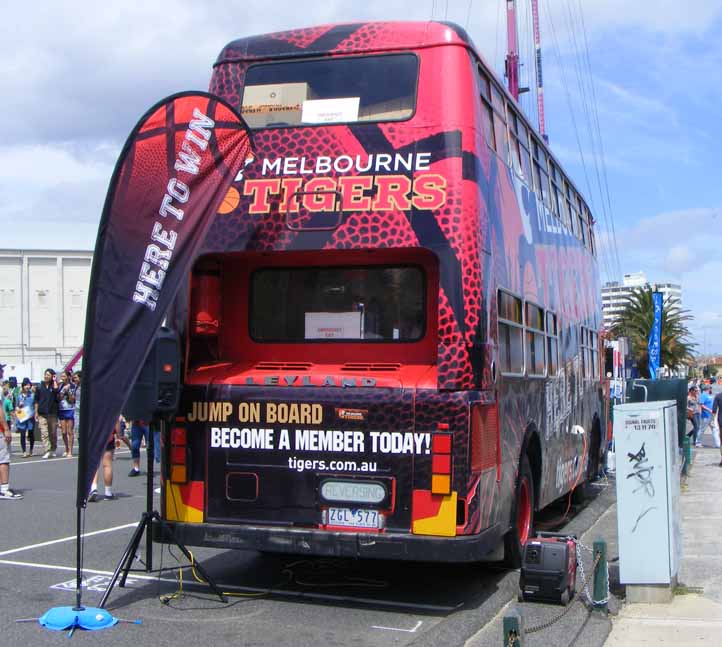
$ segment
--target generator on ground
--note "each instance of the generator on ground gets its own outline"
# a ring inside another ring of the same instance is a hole
[[[536,537],[528,540],[524,547],[519,583],[520,589],[519,600],[561,603],[565,607],[575,594],[577,563],[577,545],[575,536],[566,534],[544,533],[539,532]]]

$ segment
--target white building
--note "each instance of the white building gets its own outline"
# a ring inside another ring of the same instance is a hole
[[[627,297],[632,293],[633,288],[651,287],[657,291],[661,292],[665,303],[669,302],[674,305],[682,308],[682,290],[681,285],[669,283],[650,283],[643,272],[624,274],[622,283],[616,282],[607,282],[602,288],[602,305],[605,328],[609,329],[625,306]]]
[[[92,258],[92,252],[85,250],[19,250],[0,250],[0,363],[6,364],[5,377],[15,375],[19,380],[26,376],[36,381],[40,379],[45,368],[61,369],[72,357],[83,343],[86,307]]]

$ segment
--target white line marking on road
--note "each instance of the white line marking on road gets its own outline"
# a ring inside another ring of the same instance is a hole
[[[39,569],[44,570],[52,570],[72,572],[77,572],[75,567],[38,563],[34,563],[0,559],[0,565],[19,566]],[[158,577],[158,575],[145,575],[137,573],[133,573],[128,579],[139,580],[143,580],[155,582],[159,581],[168,583],[177,584],[178,580],[174,578],[170,578]],[[218,586],[225,590],[232,590],[258,592],[264,592],[268,591],[267,589],[244,587],[231,584],[225,584],[217,583]],[[113,571],[102,570],[86,568],[81,569],[84,576],[88,574],[103,576],[113,576]],[[208,585],[196,582],[184,580],[183,587],[190,586],[206,587]]]
[[[76,572],[76,566],[71,567],[58,565],[25,562],[10,560],[6,560],[0,559],[0,564],[15,566],[19,566],[35,568],[47,570],[55,570],[72,572]],[[177,579],[163,578],[159,578],[156,576],[135,574],[131,575],[133,579],[139,579],[157,581],[159,580],[165,582],[177,583]],[[108,576],[112,576],[114,572],[87,568],[82,569],[83,574],[90,574]],[[184,586],[188,584],[184,581]],[[229,587],[229,585],[224,585],[224,587]],[[194,584],[191,581],[189,584]]]
[[[396,631],[410,633],[415,633],[420,628],[424,621],[418,621],[416,625],[411,629],[396,628],[392,627],[378,626],[372,626],[372,628],[382,630]]]
[[[12,549],[0,552],[0,557],[16,553],[65,542],[76,540],[76,535],[72,535],[67,537]],[[81,537],[89,537],[137,526],[137,522],[136,522],[126,524],[105,529],[84,533]]]
[[[21,454],[13,454],[13,459],[11,464],[13,469],[24,465],[43,464],[62,461],[67,461],[70,459],[78,459],[77,453],[70,457],[59,456],[59,457],[44,459],[40,455],[36,455],[35,460],[23,459]],[[124,449],[126,450],[115,450],[114,455],[116,456],[124,454],[130,454],[130,450]],[[143,448],[142,452],[145,451]]]

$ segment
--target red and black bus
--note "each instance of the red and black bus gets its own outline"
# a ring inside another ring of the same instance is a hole
[[[498,559],[501,546],[513,563],[533,526],[535,512],[597,474],[603,457],[603,406],[598,353],[601,307],[593,222],[584,200],[460,27],[440,22],[381,22],[324,26],[240,39],[223,48],[214,67],[210,90],[235,106],[250,127],[257,155],[236,178],[220,208],[174,313],[184,327],[185,357],[181,407],[163,443],[166,457],[161,514],[185,544],[299,554],[447,561]]]

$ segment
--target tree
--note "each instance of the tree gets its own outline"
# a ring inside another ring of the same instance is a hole
[[[610,331],[612,337],[628,337],[633,359],[641,376],[649,378],[648,340],[654,320],[653,292],[651,288],[634,288],[624,304],[624,309],[618,316]],[[694,362],[693,352],[696,346],[692,341],[685,323],[693,318],[687,310],[681,309],[667,298],[663,304],[660,351],[660,365],[672,368]]]

